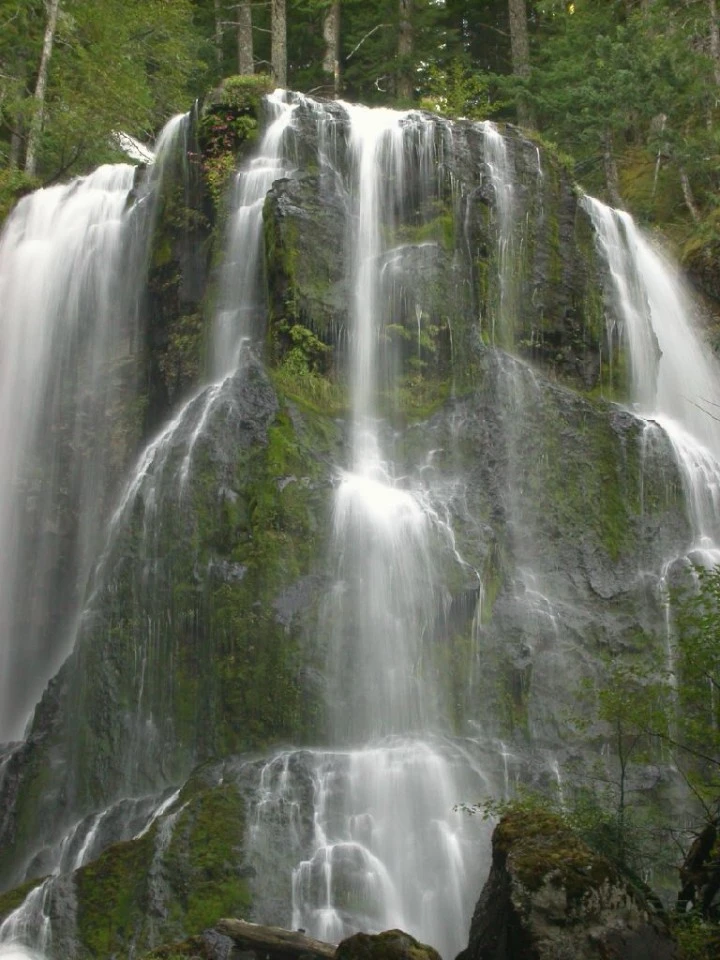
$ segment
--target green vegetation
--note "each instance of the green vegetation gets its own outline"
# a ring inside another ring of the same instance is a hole
[[[147,894],[148,868],[151,861],[155,834],[154,829],[141,838],[114,845],[93,862],[77,873],[78,920],[78,938],[93,956],[109,956],[126,949],[128,944],[132,943],[145,921],[145,906]]]
[[[26,174],[21,170],[10,168],[0,169],[0,225],[4,221],[13,206],[21,197],[35,189],[40,185],[38,180],[34,177]]]
[[[434,111],[477,119],[492,116],[540,128],[545,140],[559,144],[580,179],[614,199],[622,198],[641,216],[665,226],[681,243],[710,228],[717,192],[717,88],[720,81],[720,49],[713,7],[705,0],[577,0],[526,0],[527,23],[519,27],[509,19],[508,0],[453,0],[443,4],[417,0],[408,13],[397,0],[347,1],[338,30],[339,83],[346,98],[375,102],[418,103]],[[253,6],[254,74],[238,68],[238,24],[233,0],[106,0],[101,13],[91,0],[60,0],[40,112],[41,132],[37,161],[39,179],[46,183],[119,154],[109,141],[111,130],[124,130],[147,141],[174,110],[185,109],[208,87],[222,83],[212,105],[216,115],[229,108],[224,131],[217,125],[212,133],[243,142],[255,136],[251,101],[275,84],[264,72],[272,61],[269,6]],[[40,0],[6,0],[0,42],[0,167],[21,171],[37,114],[36,85],[50,9]],[[333,92],[336,82],[322,68],[327,49],[323,34],[329,4],[313,0],[293,7],[287,21],[287,71],[289,87],[323,93]],[[227,150],[218,150],[205,170],[211,192],[218,197],[232,164]],[[530,48],[524,63],[518,63],[510,45],[512,32],[527,30]]]
[[[249,888],[242,869],[241,848],[245,830],[245,812],[244,801],[233,783],[218,784],[201,769],[194,774],[185,786],[175,808],[176,818],[166,841],[162,845],[155,825],[143,836],[109,847],[97,860],[83,868],[76,875],[78,936],[84,956],[128,956],[161,940],[173,940],[196,936],[223,916],[243,916],[251,906]],[[159,956],[185,955],[176,946],[171,953],[160,951]]]
[[[175,919],[187,934],[197,934],[225,916],[244,917],[252,904],[247,881],[242,875],[241,852],[245,829],[244,802],[235,786],[229,783],[200,791],[196,798],[179,815],[165,859],[174,896],[170,911],[171,921]],[[188,790],[186,786],[180,803]]]
[[[217,90],[207,99],[199,126],[198,137],[202,153],[203,171],[209,194],[217,211],[221,208],[229,178],[237,165],[239,150],[247,144],[252,144],[258,136],[262,97],[272,88],[268,76],[233,76],[225,79]]]

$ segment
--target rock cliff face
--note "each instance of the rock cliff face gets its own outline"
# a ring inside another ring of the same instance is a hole
[[[555,817],[538,810],[534,813],[512,813],[501,820],[494,833],[491,872],[474,912],[468,946],[456,960],[631,960],[673,960],[679,954],[663,920],[655,914],[639,892],[631,887],[606,860],[593,853]]]
[[[79,624],[75,649],[39,703],[27,740],[0,755],[0,880],[7,888],[60,871],[38,908],[53,921],[56,956],[120,957],[198,932],[224,914],[287,923],[294,894],[290,856],[310,860],[319,780],[312,752],[288,752],[279,787],[264,762],[282,747],[326,744],[328,618],[319,615],[334,579],[329,563],[333,487],[348,444],[347,372],[351,202],[347,119],[340,106],[299,102],[286,147],[296,171],[275,181],[264,202],[263,254],[268,318],[261,338],[247,347],[235,375],[203,388],[201,375],[227,222],[223,191],[237,158],[248,161],[262,117],[258,95],[239,84],[209,102],[190,141],[191,174],[167,187],[151,253],[147,347],[146,446],[111,520]],[[664,610],[658,586],[664,559],[682,554],[691,536],[681,480],[668,440],[613,401],[627,395],[627,364],[605,294],[604,267],[596,255],[591,223],[564,168],[516,131],[426,118],[433,131],[437,184],[420,190],[408,153],[405,201],[386,225],[382,298],[389,304],[379,429],[394,457],[395,474],[425,489],[435,526],[436,609],[419,668],[435,678],[443,734],[480,753],[487,786],[502,789],[521,778],[546,786],[558,764],[585,747],[568,739],[562,720],[581,678],[601,678],[603,653],[664,657]],[[567,877],[558,887],[549,870],[533,885],[512,866],[523,854],[505,847],[511,821],[498,832],[492,878],[506,906],[472,936],[495,946],[471,947],[465,959],[562,956],[524,946],[542,923],[556,943],[572,937],[556,920],[573,912]],[[628,915],[633,942],[662,942],[658,927],[610,874],[591,889],[577,891],[582,930],[592,957],[621,942],[609,935],[594,945],[584,918],[589,905],[606,920]],[[0,895],[0,921],[19,905],[19,893]],[[332,143],[336,152],[332,171],[318,157]],[[334,130],[321,144],[318,109]],[[342,909],[358,910],[354,891],[347,890]]]

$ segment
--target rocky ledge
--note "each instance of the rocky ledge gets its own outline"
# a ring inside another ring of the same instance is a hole
[[[590,850],[557,815],[540,810],[517,810],[503,817],[493,833],[492,868],[473,915],[468,946],[455,960],[679,960],[678,948],[661,913],[610,861]],[[297,932],[235,920],[221,920],[211,929],[183,943],[155,950],[144,960],[332,960],[441,960],[437,951],[398,929],[374,935],[358,933],[336,946],[316,940]]]
[[[305,935],[303,931],[291,931],[281,928],[250,923],[242,920],[223,919],[213,928],[180,944],[160,948],[145,956],[146,960],[234,960],[330,960],[441,960],[439,954],[431,947],[421,943],[401,930],[391,930],[375,935],[358,933],[341,942],[338,946],[313,939]]]

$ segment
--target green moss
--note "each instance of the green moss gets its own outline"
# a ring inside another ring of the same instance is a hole
[[[218,89],[211,97],[211,104],[228,107],[236,110],[247,110],[258,111],[262,98],[274,90],[274,82],[268,74],[254,74],[252,75],[235,75],[225,78]]]
[[[439,199],[433,202],[435,209],[429,211],[425,220],[419,225],[404,224],[398,227],[391,236],[387,236],[387,246],[392,246],[404,244],[419,244],[431,242],[436,242],[449,251],[453,251],[455,247],[455,220],[452,208],[446,205],[443,200]]]
[[[425,420],[438,410],[447,400],[450,394],[451,384],[449,377],[441,379],[438,377],[417,372],[408,374],[401,378],[393,391],[380,395],[380,409],[399,423]]]
[[[529,663],[524,669],[505,664],[500,674],[501,687],[498,701],[500,709],[500,722],[503,728],[509,736],[529,739],[530,733],[528,711],[532,673],[532,667]]]
[[[402,960],[406,958],[413,960],[440,960],[439,955],[432,947],[422,943],[400,930],[389,930],[378,934],[371,935],[363,933],[358,933],[342,941],[336,952],[336,960]]]
[[[158,827],[154,826],[143,836],[111,846],[95,861],[76,873],[78,938],[85,956],[125,958],[161,939],[179,939],[196,936],[223,916],[243,916],[250,908],[251,898],[243,867],[242,845],[245,832],[245,803],[234,784],[218,782],[212,770],[201,768],[186,783],[177,802],[174,822],[166,850],[158,847]],[[157,949],[153,957],[192,956],[198,942],[191,940],[182,945]],[[157,913],[157,896],[162,899],[162,911]],[[160,887],[153,887],[159,875],[163,878]]]
[[[531,141],[542,148],[544,159],[551,164],[554,169],[563,173],[574,180],[575,174],[575,161],[572,156],[562,151],[554,142],[549,140],[537,131],[530,129],[522,129],[523,137]]]
[[[571,399],[571,395],[543,391],[541,406],[527,413],[533,421],[538,418],[542,426],[537,436],[525,436],[524,458],[535,465],[523,487],[523,502],[536,513],[551,543],[559,537],[572,537],[574,532],[590,528],[613,562],[633,550],[636,540],[636,521],[641,513],[640,492],[641,488],[640,429],[635,427],[623,441],[613,430],[606,406],[602,403],[592,405]],[[574,442],[566,442],[572,435]]]
[[[603,885],[606,881],[620,882],[615,870],[608,861],[592,852],[557,815],[547,810],[537,808],[512,812],[502,818],[493,835],[493,855],[512,859],[512,872],[529,891],[536,891],[547,881],[565,890],[569,905],[579,904],[585,896]]]
[[[78,937],[84,948],[94,957],[123,956],[135,939],[144,921],[148,889],[148,868],[152,858],[155,830],[150,830],[144,837],[111,846],[96,860],[76,872],[76,885],[78,905],[77,918]]]
[[[245,145],[253,143],[258,137],[262,97],[273,88],[270,79],[264,75],[228,77],[206,100],[198,130],[198,136],[202,154],[202,164],[205,181],[216,211],[220,210],[230,177],[236,167],[238,151]]]
[[[491,619],[495,603],[504,583],[506,575],[504,555],[502,549],[498,543],[494,542],[488,552],[481,574],[482,589],[481,606],[481,623],[486,625]]]
[[[199,312],[178,317],[171,322],[167,330],[167,346],[158,356],[158,366],[167,390],[169,398],[173,398],[198,380],[203,352],[205,329],[204,318]]]
[[[688,216],[684,203],[680,180],[675,166],[666,162],[658,162],[658,155],[643,147],[638,146],[625,150],[618,165],[620,193],[628,209],[632,211],[634,216],[642,221],[669,223]]]
[[[187,934],[197,934],[224,916],[243,917],[251,906],[251,898],[247,882],[242,873],[242,844],[244,836],[245,812],[244,802],[234,784],[228,783],[200,792],[179,815],[165,859],[173,895],[170,910]]]
[[[213,583],[201,617],[212,640],[213,660],[210,670],[191,655],[181,662],[186,691],[181,698],[196,706],[203,701],[198,678],[207,672],[212,691],[211,708],[205,711],[205,725],[214,731],[213,749],[221,754],[261,747],[281,739],[305,740],[319,721],[319,704],[307,697],[300,679],[309,654],[301,645],[298,628],[278,620],[274,604],[283,591],[311,571],[325,534],[326,506],[323,454],[337,439],[325,419],[305,413],[302,418],[286,409],[279,412],[267,431],[267,444],[247,451],[238,461],[235,488],[242,494],[219,501],[213,494],[217,482],[211,462],[197,472],[194,485],[199,537],[197,547],[201,557],[223,556],[243,571],[242,577],[231,582]],[[194,707],[185,706],[184,710],[192,720]]]
[[[291,353],[271,375],[279,391],[292,401],[300,406],[305,412],[335,416],[343,415],[348,410],[348,398],[346,389],[330,377],[308,370],[302,359]]]
[[[29,175],[16,168],[5,168],[0,171],[0,227],[14,206],[20,198],[38,188],[41,184],[37,178]]]

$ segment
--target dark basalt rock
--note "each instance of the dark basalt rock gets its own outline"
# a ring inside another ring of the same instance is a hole
[[[456,960],[673,960],[678,956],[677,947],[663,919],[611,863],[590,850],[558,817],[541,811],[512,813],[501,820],[493,835],[492,868],[473,915],[468,946]]]
[[[398,929],[394,929],[373,935],[358,933],[348,938],[340,943],[335,954],[335,960],[442,960],[435,949],[428,945],[421,943],[408,934]]]

